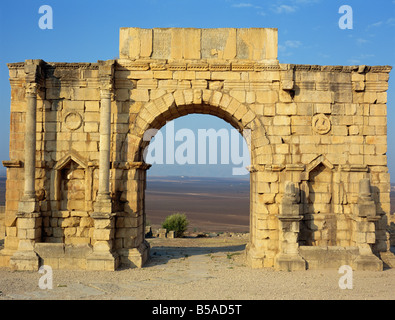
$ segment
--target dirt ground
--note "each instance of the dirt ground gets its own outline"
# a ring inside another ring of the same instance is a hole
[[[281,272],[268,269],[252,269],[246,266],[243,253],[248,239],[246,236],[168,239],[148,238],[151,245],[151,258],[143,269],[121,269],[114,272],[61,271],[53,269],[52,289],[39,289],[40,277],[44,276],[38,272],[16,271],[0,268],[0,300],[126,300],[267,300],[295,300],[367,300],[395,300],[395,269],[390,269],[380,272],[354,271],[352,275],[352,289],[341,289],[338,282],[341,277],[337,270],[309,270],[297,272]]]

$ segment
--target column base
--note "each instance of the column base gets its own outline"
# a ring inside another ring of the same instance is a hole
[[[94,213],[97,215],[111,215],[112,211],[112,199],[106,196],[98,196],[95,203],[94,204]]]
[[[126,248],[118,250],[118,252],[120,256],[120,262],[122,266],[132,268],[142,268],[144,265],[149,259],[150,246],[148,242],[145,241],[137,248],[128,249]]]
[[[390,251],[385,251],[387,252],[382,252],[380,253],[380,257],[384,264],[385,264],[387,268],[395,268],[395,255],[394,253]]]
[[[371,255],[361,255],[356,258],[353,262],[353,268],[354,270],[373,271],[382,271],[383,269],[383,261],[381,261],[378,257],[373,254],[369,254]]]
[[[24,196],[19,202],[18,205],[18,209],[17,216],[20,217],[34,218],[40,216],[38,203],[34,197],[28,197]]]
[[[275,260],[275,269],[281,271],[295,271],[306,270],[306,262],[300,255],[296,254],[278,254]]]
[[[34,271],[38,271],[39,269],[39,258],[37,254],[33,251],[16,251],[10,259],[9,264],[12,270],[17,270],[19,271],[23,270]]]
[[[119,258],[118,254],[110,252],[94,252],[86,258],[86,266],[87,270],[94,271],[114,271],[118,268],[119,264]]]

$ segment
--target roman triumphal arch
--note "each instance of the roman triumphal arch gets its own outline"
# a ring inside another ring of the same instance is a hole
[[[121,28],[120,33],[120,59],[85,63],[53,63],[36,60],[8,64],[11,86],[10,159],[2,162],[7,169],[6,214],[5,220],[6,234],[4,249],[0,253],[0,265],[22,270],[37,270],[42,263],[60,269],[114,270],[120,265],[141,268],[149,255],[149,246],[144,238],[145,223],[144,198],[146,171],[151,166],[144,162],[142,154],[149,141],[145,141],[144,134],[148,129],[161,127],[168,121],[190,113],[206,113],[223,118],[241,132],[249,129],[250,167],[250,238],[246,250],[246,260],[254,268],[271,267],[281,270],[302,270],[308,268],[336,268],[345,264],[364,270],[382,270],[384,257],[390,258],[388,237],[386,229],[390,208],[390,179],[387,167],[386,101],[390,66],[329,66],[282,64],[277,59],[277,29],[155,29]]]

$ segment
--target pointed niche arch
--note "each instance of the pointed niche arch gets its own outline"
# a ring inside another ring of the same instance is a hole
[[[301,184],[303,211],[303,219],[301,223],[300,242],[301,245],[323,246],[336,245],[336,217],[334,212],[333,197],[333,178],[334,168],[333,164],[322,155],[320,155],[309,163],[306,167],[306,174],[305,179]]]
[[[58,211],[86,211],[86,201],[89,197],[88,193],[85,186],[90,185],[91,176],[88,173],[88,165],[79,155],[73,154],[69,154],[58,161],[54,167],[52,174],[53,174],[52,181],[52,191],[51,193],[53,202],[52,204],[54,209]]]

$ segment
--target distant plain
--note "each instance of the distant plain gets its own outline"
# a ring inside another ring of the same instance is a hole
[[[145,208],[146,218],[153,228],[159,228],[161,224],[167,216],[173,213],[185,213],[190,222],[188,231],[221,232],[248,232],[250,223],[249,212],[250,198],[249,200],[250,184],[249,179],[234,178],[171,176],[167,177],[157,176],[148,176],[147,180]],[[5,186],[6,178],[0,176],[0,206],[5,205]],[[391,184],[391,214],[395,213],[395,184]]]
[[[189,231],[224,232],[248,232],[249,228],[249,209],[250,201],[249,196],[250,184],[248,179],[226,178],[184,177],[148,177],[147,181],[145,209],[148,222],[154,227],[159,227],[166,216],[175,213],[185,213],[189,221]]]

